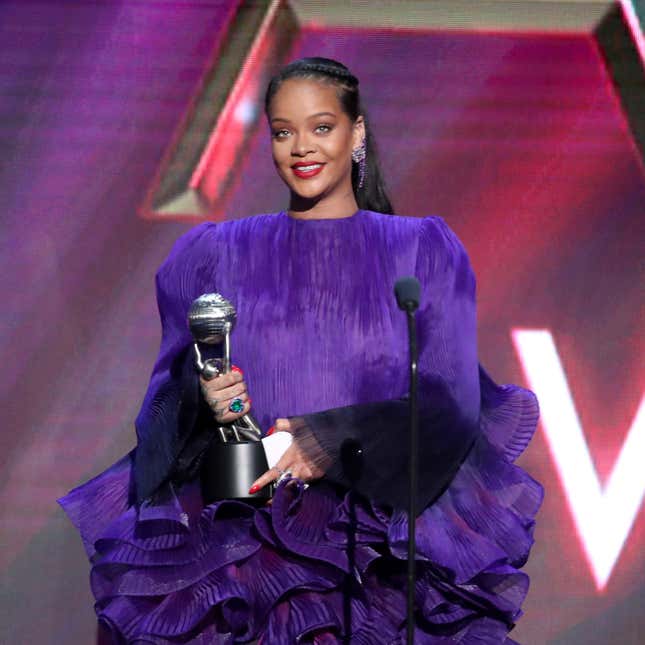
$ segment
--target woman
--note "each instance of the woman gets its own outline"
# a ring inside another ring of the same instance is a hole
[[[420,349],[420,485],[418,494],[416,617],[416,643],[506,643],[527,590],[528,577],[518,570],[529,556],[534,521],[543,489],[513,463],[534,432],[539,412],[534,394],[518,386],[497,386],[477,362],[474,277],[464,247],[440,217],[395,217],[383,187],[369,126],[359,100],[358,81],[341,63],[323,58],[307,58],[288,65],[269,83],[265,107],[272,135],[272,153],[277,172],[290,190],[289,210],[220,224],[200,224],[180,238],[157,274],[157,292],[163,331],[161,348],[137,423],[138,448],[104,473],[68,494],[60,502],[80,531],[92,563],[91,581],[99,619],[120,643],[338,643],[385,644],[405,642],[407,393],[408,385],[406,321],[393,299],[392,286],[399,276],[416,274],[424,289],[417,317]],[[197,483],[201,456],[212,438],[206,418],[228,423],[251,410],[264,428],[292,433],[294,440],[277,465],[254,482],[251,494],[279,478],[271,505],[257,506],[229,499],[203,507]],[[242,367],[209,381],[197,380],[185,316],[193,299],[206,292],[219,292],[236,306],[238,323],[232,337],[234,361]],[[349,440],[362,449],[360,462],[343,451]]]

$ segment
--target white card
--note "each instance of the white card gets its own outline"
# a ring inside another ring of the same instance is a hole
[[[292,443],[292,436],[289,432],[283,431],[276,431],[268,436],[263,438],[262,441],[269,468],[273,468]]]

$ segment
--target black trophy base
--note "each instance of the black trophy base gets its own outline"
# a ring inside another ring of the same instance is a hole
[[[272,488],[269,484],[255,494],[250,495],[249,490],[254,481],[269,469],[262,442],[258,441],[240,442],[224,442],[213,441],[204,455],[201,465],[201,488],[204,505],[223,499],[238,499],[253,503],[263,504],[272,496]]]

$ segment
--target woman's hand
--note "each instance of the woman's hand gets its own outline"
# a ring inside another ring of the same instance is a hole
[[[248,494],[253,494],[272,482],[278,480],[283,473],[288,472],[294,477],[306,482],[320,478],[324,475],[324,471],[317,465],[309,459],[305,453],[301,451],[297,444],[294,441],[285,452],[275,466],[267,471],[253,483]],[[281,418],[276,420],[274,427],[275,432],[281,431],[291,432],[292,430],[290,419]]]
[[[205,380],[200,375],[200,383],[203,396],[213,411],[217,421],[223,424],[232,422],[240,418],[251,409],[251,400],[248,396],[246,384],[243,379],[243,372],[234,365],[229,373],[219,375],[210,380]],[[236,412],[230,408],[232,402],[237,399],[242,406],[240,410]]]

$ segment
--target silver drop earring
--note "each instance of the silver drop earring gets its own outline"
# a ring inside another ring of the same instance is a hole
[[[362,188],[364,184],[365,175],[366,157],[366,141],[364,137],[360,146],[352,151],[352,160],[359,164],[359,180],[358,189]]]

